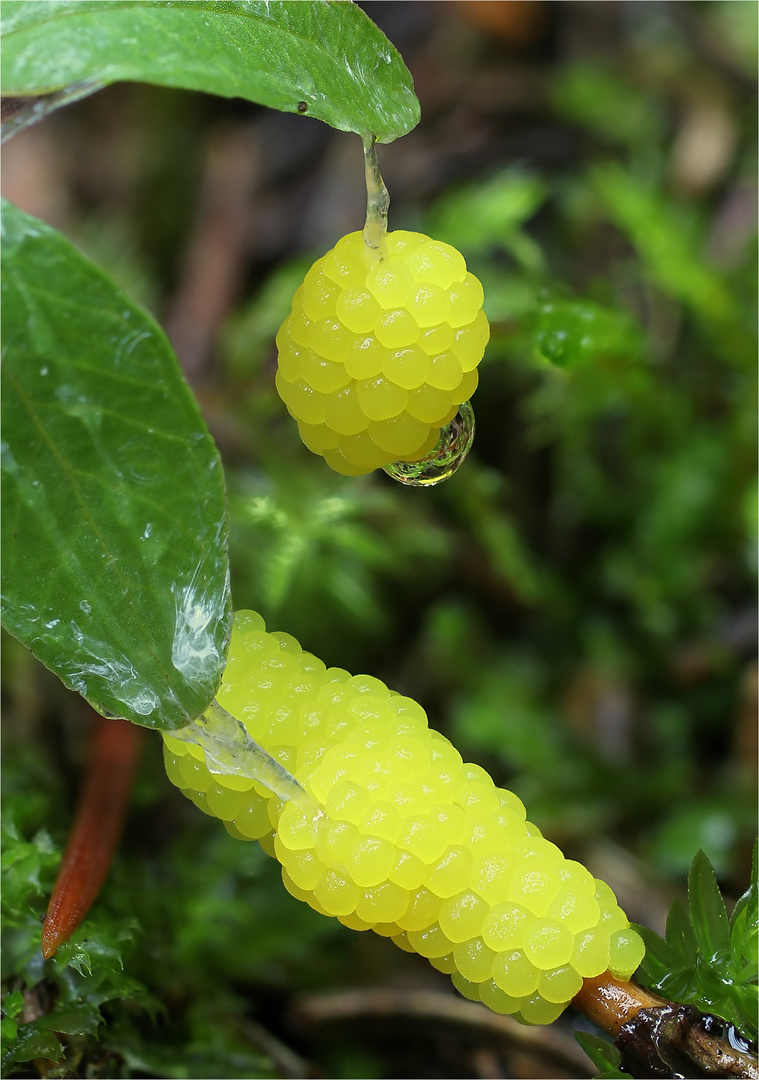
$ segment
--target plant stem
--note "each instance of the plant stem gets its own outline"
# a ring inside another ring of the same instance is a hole
[[[213,699],[203,714],[185,727],[171,732],[171,737],[198,745],[204,751],[207,767],[212,774],[249,776],[270,792],[285,800],[306,798],[304,790],[290,772],[253,740],[242,723]]]
[[[573,1000],[574,1007],[601,1028],[616,1037],[625,1023],[631,1020],[643,1009],[663,1006],[668,1004],[665,1000],[632,982],[620,982],[607,973],[596,977],[585,979],[582,988]]]
[[[375,136],[365,135],[363,139],[365,166],[365,175],[367,191],[367,209],[366,220],[363,232],[363,239],[371,264],[375,265],[385,258],[385,241],[390,197],[379,170]]]
[[[394,1024],[399,1019],[420,1023],[438,1024],[443,1028],[473,1029],[478,1043],[493,1037],[522,1052],[540,1057],[570,1075],[587,1075],[582,1071],[587,1061],[574,1040],[558,1027],[527,1027],[510,1016],[496,1014],[482,1004],[465,1000],[457,995],[430,990],[410,990],[397,987],[355,988],[346,991],[331,991],[297,998],[294,1007],[295,1020],[300,1024],[315,1025],[342,1022],[354,1025],[363,1017],[386,1018]],[[543,1075],[552,1075],[547,1070]]]
[[[49,904],[42,931],[42,953],[45,958],[53,956],[59,946],[66,941],[85,917],[107,877],[122,831],[142,742],[142,731],[132,723],[122,720],[107,720],[96,714],[89,761],[79,802],[67,845]]]
[[[668,1001],[632,982],[620,982],[607,974],[584,980],[583,987],[573,1000],[575,1008],[612,1036],[622,1055],[622,1067],[632,1075],[640,1077],[706,1076],[758,1080],[759,1072],[755,1048],[738,1049],[726,1034],[730,1025],[691,1006]]]

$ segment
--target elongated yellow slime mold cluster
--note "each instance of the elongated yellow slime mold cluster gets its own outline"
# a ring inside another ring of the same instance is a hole
[[[311,267],[294,297],[291,312],[277,334],[278,359],[277,390],[295,420],[304,444],[341,474],[359,475],[398,461],[418,461],[435,448],[442,428],[455,417],[459,405],[469,399],[478,385],[477,367],[491,333],[483,308],[483,289],[478,279],[468,271],[463,257],[455,248],[416,232],[396,231],[384,235],[381,256],[372,256],[359,231],[347,235]]]
[[[391,691],[378,679],[327,667],[285,633],[268,633],[258,613],[237,612],[219,703],[244,724],[252,738],[296,777],[304,795],[285,802],[247,776],[210,773],[201,748],[164,733],[166,770],[170,779],[201,809],[222,819],[232,836],[255,841],[280,861],[285,888],[316,910],[358,930],[372,929],[404,950],[426,956],[465,996],[532,1025],[552,1022],[580,989],[583,979],[608,971],[620,980],[629,978],[643,957],[644,947],[609,888],[578,863],[567,859],[526,820],[523,804],[513,793],[496,787],[482,767],[465,763],[448,739],[429,728],[424,710],[414,701]]]

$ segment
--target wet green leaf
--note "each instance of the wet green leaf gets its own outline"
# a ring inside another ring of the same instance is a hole
[[[23,1010],[24,1000],[23,994],[19,990],[15,990],[3,997],[2,1006],[2,1010],[5,1017],[13,1019]]]
[[[223,475],[218,454],[162,331],[61,235],[6,203],[3,207],[3,408],[2,565],[4,625],[71,688],[82,694],[99,710],[153,727],[176,728],[200,713],[215,693],[225,661],[230,616]]]
[[[729,929],[726,909],[712,867],[703,851],[699,850],[693,860],[690,871],[688,885],[689,903],[693,928],[702,957],[708,961],[715,959],[729,948]]]
[[[620,1052],[608,1039],[585,1032],[576,1031],[574,1034],[577,1041],[596,1067],[600,1070],[596,1079],[603,1078],[620,1078],[629,1080],[630,1074],[624,1072],[619,1069],[621,1058]]]
[[[3,915],[15,924],[24,919],[52,880],[52,874],[59,861],[59,854],[56,850],[49,835],[45,830],[40,830],[28,843],[21,838],[13,820],[3,820],[2,833],[2,873],[3,877],[2,904]]]
[[[646,981],[646,985],[661,985],[667,976],[681,968],[683,963],[682,959],[676,948],[659,936],[656,932],[645,926],[634,924],[635,928],[641,935],[644,941],[646,952],[640,969]]]
[[[736,904],[730,919],[730,944],[732,968],[735,973],[733,995],[736,1005],[745,1019],[742,1029],[755,1037],[757,1009],[759,1002],[759,915],[757,909],[759,891],[757,879],[757,845],[755,843],[752,862],[751,881],[749,887]]]
[[[698,943],[687,910],[679,899],[674,901],[669,911],[666,926],[666,940],[680,955],[685,961],[694,965],[698,957]]]
[[[646,954],[640,968],[641,981],[671,1000],[693,1004],[732,1023],[749,1039],[756,1039],[757,990],[756,915],[750,904],[756,904],[756,879],[735,907],[729,929],[725,908],[709,859],[700,850],[693,861],[689,877],[689,911],[679,900],[674,903],[667,918],[666,941],[645,927],[638,927],[646,945]]]
[[[3,1017],[0,1021],[0,1037],[4,1046],[17,1037],[18,1031],[18,1026],[15,1021],[7,1017]]]
[[[536,351],[547,360],[559,367],[570,367],[583,361],[596,365],[604,357],[635,359],[643,355],[644,347],[640,330],[625,313],[583,300],[563,300],[559,298],[546,298],[537,307],[534,339]]]
[[[731,937],[736,936],[736,931],[739,921],[748,928],[752,928],[752,932],[756,938],[756,927],[759,914],[759,879],[758,871],[759,841],[755,841],[752,858],[751,878],[749,886],[736,903],[730,918]]]
[[[265,0],[181,0],[172,3],[165,0],[113,0],[107,4],[85,0],[22,3],[10,0],[2,5],[3,58],[2,93],[12,95],[40,95],[82,85],[82,95],[117,81],[129,80],[241,98],[286,112],[306,112],[338,129],[376,135],[380,142],[389,142],[411,130],[419,121],[419,108],[411,76],[397,51],[357,5],[331,0],[300,0],[296,3]]]
[[[40,1029],[40,1021],[34,1021],[22,1026],[16,1039],[12,1042],[4,1046],[3,1061],[3,1073],[12,1062],[27,1061],[40,1058],[59,1062],[63,1056],[63,1048],[59,1040],[52,1032]]]
[[[82,1035],[96,1035],[99,1025],[104,1021],[99,1009],[92,1005],[83,1003],[77,1005],[60,1008],[56,1008],[54,1012],[46,1015],[37,1021],[37,1026],[40,1031],[47,1030],[63,1034]]]

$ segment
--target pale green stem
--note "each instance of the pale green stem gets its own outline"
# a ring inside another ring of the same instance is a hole
[[[307,796],[295,777],[251,738],[243,724],[213,699],[205,712],[186,727],[171,732],[171,737],[197,745],[203,750],[209,772],[218,775],[233,775],[249,777],[283,800],[297,800]]]
[[[385,258],[385,242],[389,204],[389,194],[380,173],[377,158],[375,136],[365,135],[363,139],[365,166],[365,175],[367,191],[367,210],[365,226],[363,232],[363,241],[371,262],[374,266]]]

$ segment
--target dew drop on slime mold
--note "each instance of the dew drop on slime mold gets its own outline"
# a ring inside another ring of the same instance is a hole
[[[471,402],[467,401],[460,405],[456,416],[441,432],[438,443],[423,459],[414,462],[398,461],[385,466],[383,471],[393,479],[408,486],[431,487],[448,479],[457,471],[469,453],[474,439],[475,419]],[[363,138],[367,195],[367,210],[363,241],[370,263],[376,265],[384,260],[389,204],[389,194],[380,174],[376,151],[376,139],[366,134]]]
[[[441,432],[440,439],[431,452],[417,462],[398,461],[384,467],[384,472],[395,480],[409,486],[431,487],[451,477],[459,468],[469,453],[474,439],[475,427],[474,412],[471,403],[468,401],[461,404],[455,417]]]

